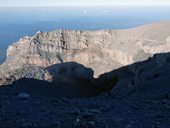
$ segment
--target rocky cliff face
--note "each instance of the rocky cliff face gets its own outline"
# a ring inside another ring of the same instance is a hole
[[[160,22],[162,23],[148,25],[126,30],[105,30],[92,32],[88,31],[77,31],[59,30],[47,33],[38,32],[34,37],[24,37],[9,47],[7,54],[7,60],[0,67],[0,84],[5,85],[0,87],[0,127],[5,128],[13,127],[32,128],[60,127],[67,128],[137,128],[169,128],[170,124],[170,73],[170,22]],[[108,72],[101,75],[96,79],[93,78],[94,74],[97,76],[104,72]],[[79,98],[85,96],[87,98]]]
[[[58,30],[51,32],[37,32],[35,36],[31,37],[23,37],[17,42],[10,46],[7,51],[7,58],[4,64],[0,65],[0,70],[1,74],[14,74],[11,72],[15,72],[26,67],[29,67],[29,65],[33,65],[40,68],[46,72],[46,68],[55,64],[67,62],[76,62],[85,65],[85,66],[94,70],[94,76],[97,77],[101,74],[105,73],[118,68],[122,66],[147,59],[156,53],[161,53],[170,51],[170,21],[153,24],[147,25],[135,28],[123,30],[111,30],[89,31],[60,30]],[[40,79],[44,79],[44,77],[40,77]]]

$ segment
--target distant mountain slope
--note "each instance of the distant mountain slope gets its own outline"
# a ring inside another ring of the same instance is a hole
[[[144,25],[137,27],[129,29],[123,30],[122,29],[121,34],[123,34],[128,37],[136,37],[146,39],[160,41],[166,41],[166,40],[170,35],[170,21],[161,21],[161,22],[149,24],[148,25]]]

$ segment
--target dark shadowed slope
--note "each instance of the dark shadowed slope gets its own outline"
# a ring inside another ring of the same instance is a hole
[[[125,95],[128,93],[133,92],[140,93],[137,91],[140,91],[144,89],[145,87],[146,91],[153,91],[157,89],[161,89],[166,90],[165,88],[170,88],[169,82],[170,74],[170,53],[163,53],[161,54],[156,54],[152,57],[145,61],[138,62],[112,71],[101,75],[100,76],[98,79],[100,82],[101,84],[103,81],[107,81],[111,79],[117,79],[117,84],[113,85],[114,88],[113,88],[112,92],[117,94],[118,93],[121,95]]]
[[[57,89],[54,85],[55,84],[45,81],[44,81],[33,79],[21,78],[23,79],[21,79],[17,81],[16,81],[11,85],[2,86],[0,89],[1,96],[2,95],[6,95],[4,94],[13,95],[18,95],[20,93],[27,93],[32,96],[47,97],[65,97],[69,95]],[[72,96],[74,97],[74,95],[72,92]]]
[[[62,89],[58,88],[56,83],[67,83],[67,88],[70,82],[57,79],[52,86],[52,83],[30,79],[23,79],[16,81],[13,85],[1,86],[0,89],[0,103],[1,107],[0,112],[0,124],[1,128],[10,128],[8,127],[17,128],[45,128],[49,127],[72,128],[169,128],[170,124],[170,58],[170,53],[160,54],[154,55],[154,57],[142,62],[135,63],[102,75],[97,79],[92,78],[90,82],[94,86],[107,92],[106,92],[94,97],[84,98],[73,98],[73,96],[69,94],[68,98],[63,98],[62,96],[69,93],[64,93]],[[68,67],[67,71],[62,69],[60,73],[63,74],[64,78],[71,79],[78,81],[81,86],[85,81],[75,77],[77,75],[71,75],[72,69],[67,65],[73,64],[72,62],[64,64],[64,69]],[[57,67],[62,65],[57,65],[52,68],[57,69]]]
[[[93,78],[94,72],[93,70],[75,62],[67,62],[65,63],[57,64],[50,66],[46,68],[50,74],[51,75],[53,76],[53,82],[56,86],[60,88],[60,89],[71,90],[68,88],[71,88],[78,93],[79,97],[84,97],[95,96],[99,94],[100,94],[100,90],[95,85],[94,81],[95,79]],[[64,90],[62,91],[66,92]]]

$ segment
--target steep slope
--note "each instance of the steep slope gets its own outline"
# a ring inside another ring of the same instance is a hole
[[[60,30],[58,30],[51,32],[37,32],[35,36],[31,37],[24,37],[9,47],[7,53],[7,59],[4,64],[0,65],[0,70],[1,74],[12,74],[11,72],[25,68],[25,66],[29,67],[31,65],[37,66],[43,69],[55,64],[66,62],[76,62],[85,65],[85,66],[94,70],[94,76],[97,77],[101,74],[118,68],[125,65],[140,61],[145,60],[151,56],[156,53],[162,53],[170,51],[170,41],[169,37],[170,35],[170,21],[163,22],[142,26],[135,28],[123,30],[111,30],[89,31]]]
[[[36,128],[38,127],[43,128],[51,127],[70,128],[144,128],[169,128],[170,122],[170,85],[169,87],[170,79],[170,52],[165,54],[158,54],[148,60],[129,65],[126,66],[100,76],[100,83],[103,82],[104,86],[109,82],[114,85],[110,80],[113,78],[117,77],[118,79],[117,85],[109,92],[94,97],[84,98],[77,98],[73,90],[70,94],[70,89],[62,90],[63,85],[60,87],[55,88],[50,82],[41,81],[32,79],[22,79],[10,85],[4,86],[0,86],[0,103],[1,107],[0,112],[0,126],[3,128],[13,127],[14,128],[29,128],[27,127]],[[66,74],[69,75],[70,71]]]
[[[104,86],[102,87],[104,88],[106,84],[103,82],[116,78],[117,80],[117,82],[112,91],[113,94],[117,96],[125,96],[134,94],[134,93],[139,96],[141,95],[144,96],[145,94],[150,95],[156,94],[158,92],[162,90],[164,91],[169,89],[170,88],[169,84],[170,80],[170,53],[163,53],[161,54],[156,54],[151,58],[150,58],[147,60],[139,62],[129,65],[125,66],[107,73],[103,74],[99,77],[99,83]],[[154,94],[149,94],[151,92]],[[112,81],[112,85],[114,85],[113,83]],[[146,93],[145,91],[146,89]]]

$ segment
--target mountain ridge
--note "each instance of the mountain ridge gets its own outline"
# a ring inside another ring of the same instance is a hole
[[[50,32],[37,32],[35,36],[31,37],[26,36],[22,38],[14,44],[9,46],[7,52],[7,58],[5,62],[0,66],[0,70],[1,74],[7,74],[11,72],[14,72],[30,65],[34,65],[44,69],[49,66],[52,65],[65,62],[76,62],[85,65],[85,66],[94,70],[94,76],[97,77],[102,74],[121,67],[127,65],[131,64],[136,62],[145,60],[157,53],[165,53],[170,51],[170,36],[170,21],[165,21],[151,24],[123,30],[108,30],[90,31],[68,30],[62,30],[62,29]]]

